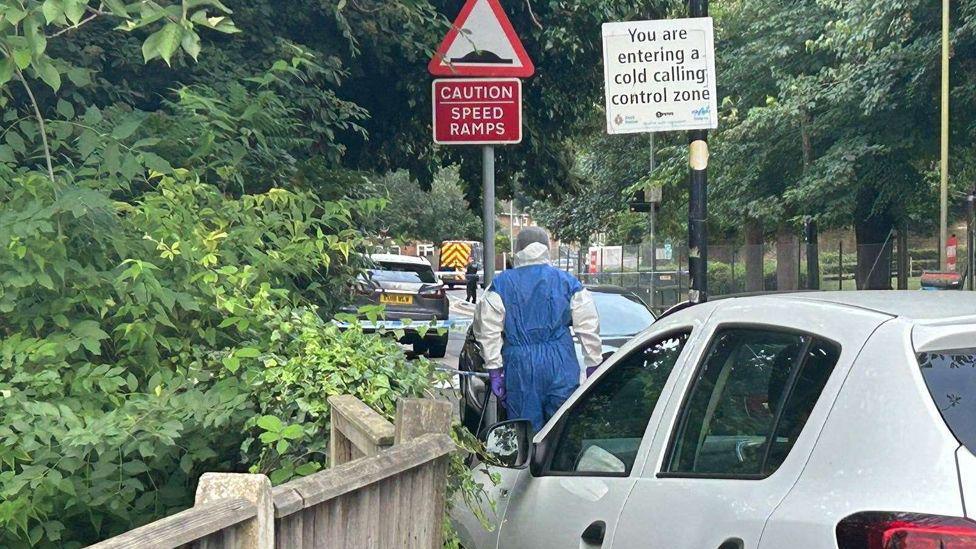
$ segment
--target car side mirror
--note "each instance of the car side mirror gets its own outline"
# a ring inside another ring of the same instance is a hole
[[[525,467],[531,456],[531,436],[532,426],[528,420],[521,419],[507,421],[496,424],[486,430],[483,435],[487,461],[492,465],[512,469],[520,469]]]

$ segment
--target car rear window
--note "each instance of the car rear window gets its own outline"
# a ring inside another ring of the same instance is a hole
[[[971,451],[976,452],[976,348],[959,349],[918,353],[918,359],[923,377],[930,393],[945,421],[957,439]]]
[[[377,268],[369,270],[372,279],[381,282],[420,283],[434,284],[438,281],[432,270],[429,266],[406,263],[402,263],[383,262],[377,264]]]
[[[592,292],[593,297],[600,321],[600,331],[602,337],[626,336],[632,336],[644,330],[654,322],[654,316],[638,298],[623,294],[599,292]]]

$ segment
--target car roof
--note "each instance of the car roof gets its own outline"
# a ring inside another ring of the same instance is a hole
[[[426,266],[430,266],[429,262],[426,258],[395,254],[373,254],[368,257],[374,262],[379,263],[397,263],[412,264]]]
[[[878,290],[876,291],[834,291],[773,294],[731,299],[735,300],[742,299],[757,300],[770,299],[815,302],[851,307],[872,311],[894,317],[900,317],[912,320],[934,320],[976,316],[976,293],[963,291],[904,291]]]
[[[633,294],[633,292],[622,287],[613,285],[599,284],[585,284],[585,288],[591,292],[600,293],[619,294],[623,295],[628,294]]]

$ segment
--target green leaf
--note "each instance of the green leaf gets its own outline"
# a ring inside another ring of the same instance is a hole
[[[308,462],[302,465],[301,465],[295,469],[295,473],[300,476],[306,476],[312,474],[316,472],[321,468],[319,464],[314,462]]]
[[[281,431],[283,427],[282,421],[278,417],[267,415],[263,415],[257,421],[257,426],[266,431],[277,433]]]
[[[14,25],[24,20],[29,13],[11,3],[6,3],[3,10],[3,14],[8,22]]]
[[[6,59],[0,60],[0,86],[2,86],[10,81],[13,77],[15,64],[13,60],[9,58],[4,58]]]
[[[234,353],[237,357],[244,358],[255,358],[261,355],[258,349],[250,347],[246,347],[238,350]]]
[[[94,320],[86,320],[75,323],[72,327],[71,330],[74,335],[80,338],[86,338],[100,341],[109,338],[109,335],[101,329],[99,322]]]
[[[191,473],[193,464],[193,458],[188,452],[181,457],[180,462],[180,469],[188,475]]]
[[[172,167],[167,160],[154,153],[148,152],[144,152],[141,156],[141,160],[146,167],[151,170],[156,172],[165,174],[173,171]]]
[[[276,450],[278,454],[284,454],[288,449],[290,445],[288,441],[284,439],[282,439],[277,442],[276,446]]]
[[[235,373],[240,367],[240,361],[236,356],[231,355],[224,358],[222,362],[227,369],[232,373]]]
[[[60,74],[56,67],[47,59],[38,59],[33,62],[32,65],[39,77],[55,91],[59,90],[61,86],[61,81]]]
[[[69,120],[74,118],[76,113],[74,107],[68,102],[62,99],[59,99],[57,105],[57,110],[64,118]]]
[[[71,82],[78,87],[84,87],[91,84],[90,70],[79,68],[72,68],[67,71],[66,74]]]
[[[64,15],[64,7],[61,0],[45,0],[42,6],[42,12],[48,24],[54,23]]]
[[[142,461],[140,460],[126,461],[122,466],[124,472],[129,475],[135,475],[143,473],[149,470],[149,467]]]
[[[302,426],[299,424],[293,424],[284,428],[281,432],[281,436],[286,439],[298,439],[302,438],[304,434]]]
[[[0,145],[0,162],[9,163],[16,163],[16,158],[12,149],[6,145]]]
[[[53,290],[55,286],[53,281],[51,277],[45,272],[42,271],[36,274],[36,279],[39,284],[46,289]]]
[[[148,62],[158,57],[161,58],[169,65],[172,56],[180,46],[184,30],[182,26],[176,23],[170,22],[161,29],[148,37],[144,43],[142,50],[145,62]]]
[[[86,129],[79,135],[77,143],[78,151],[79,155],[83,160],[89,157],[96,149],[100,143],[100,138],[96,133],[90,130]]]
[[[114,15],[128,19],[129,15],[125,5],[121,0],[103,0],[104,3],[110,10]]]
[[[184,33],[181,44],[184,51],[196,61],[201,51],[201,43],[199,35],[192,30],[186,29]]]
[[[26,154],[26,145],[24,140],[18,132],[11,130],[7,132],[5,139],[8,145],[16,152],[22,155]]]
[[[84,15],[87,2],[87,0],[64,0],[64,13],[68,20],[72,23],[76,25],[80,22]]]
[[[30,48],[35,56],[39,56],[45,52],[47,44],[47,40],[40,23],[34,16],[23,23],[24,35]]]
[[[282,468],[271,472],[270,478],[272,485],[276,486],[288,480],[291,476],[291,471],[287,468]]]
[[[102,166],[106,174],[113,175],[118,173],[121,168],[121,152],[118,143],[114,143],[105,149]]]
[[[27,68],[30,64],[32,59],[32,53],[29,49],[19,48],[13,51],[13,57],[17,67],[22,70]]]
[[[213,6],[227,13],[232,13],[232,10],[218,0],[184,0],[184,5],[189,9],[205,6]]]
[[[83,122],[88,125],[94,125],[100,123],[103,119],[102,113],[97,107],[93,106],[88,106],[83,117]]]
[[[143,118],[135,116],[130,116],[123,120],[124,121],[114,128],[112,132],[112,137],[117,140],[124,140],[133,135],[143,122]]]

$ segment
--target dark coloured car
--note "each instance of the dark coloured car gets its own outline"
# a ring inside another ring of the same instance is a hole
[[[448,341],[447,329],[450,311],[450,305],[443,283],[438,280],[427,259],[409,256],[386,254],[376,254],[369,257],[374,265],[356,282],[354,303],[343,311],[354,313],[365,305],[383,305],[385,312],[384,320],[376,322],[362,321],[366,331],[382,329],[403,330],[404,335],[399,342],[413,346],[414,353],[427,355],[433,358],[442,358],[446,353]],[[418,324],[427,329],[418,330]]]
[[[604,357],[610,355],[654,322],[654,315],[644,302],[636,295],[622,288],[613,286],[587,286],[594,299],[600,321],[600,334],[602,339]],[[460,407],[462,419],[465,426],[473,432],[497,422],[501,415],[495,406],[489,406],[482,419],[482,411],[485,401],[487,386],[485,379],[461,375],[460,380],[461,403]],[[459,359],[459,371],[485,373],[484,363],[480,347],[473,336],[473,330],[469,329]],[[575,345],[577,357],[581,364],[581,380],[583,371],[582,360],[582,352],[580,344],[577,340]]]

